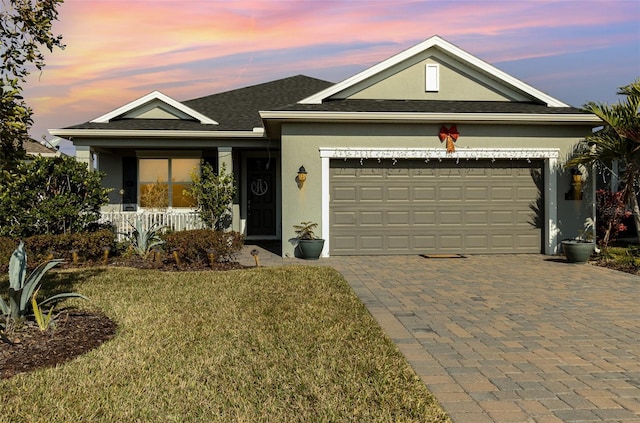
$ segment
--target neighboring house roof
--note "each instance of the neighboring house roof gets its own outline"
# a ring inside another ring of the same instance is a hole
[[[36,156],[51,157],[55,156],[59,156],[62,154],[56,149],[50,148],[34,140],[28,140],[23,143],[23,148],[28,155]]]
[[[113,130],[170,131],[252,131],[263,126],[259,113],[260,110],[276,109],[296,102],[306,96],[332,85],[330,82],[302,75],[292,77],[211,95],[179,103],[156,91],[111,112],[91,121],[68,127],[63,129]],[[153,106],[162,107],[167,114],[173,114],[175,118],[144,118]],[[215,123],[203,123],[202,119],[195,116],[205,117]],[[63,131],[57,130],[53,133],[64,136]]]

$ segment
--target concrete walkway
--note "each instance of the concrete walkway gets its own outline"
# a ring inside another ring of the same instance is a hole
[[[568,264],[557,258],[534,255],[501,255],[443,259],[428,259],[416,256],[352,257],[322,259],[312,264],[332,266],[341,272],[387,334],[396,344],[423,381],[456,423],[507,422],[640,422],[640,277],[588,265]],[[312,263],[272,256],[268,259],[261,253],[262,264]]]

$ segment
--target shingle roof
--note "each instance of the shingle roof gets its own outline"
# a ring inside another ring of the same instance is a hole
[[[549,107],[543,104],[531,102],[487,101],[400,100],[377,100],[355,99],[332,100],[317,104],[301,104],[296,102],[332,85],[330,82],[302,75],[298,75],[278,80],[185,101],[183,104],[219,123],[218,125],[202,124],[194,120],[164,119],[115,119],[107,123],[86,122],[65,129],[146,130],[222,131],[251,131],[257,127],[264,127],[259,111],[294,111],[412,113],[484,113],[529,114],[577,114],[585,112],[573,107]]]
[[[262,127],[262,122],[258,112],[262,110],[269,110],[278,109],[294,103],[310,95],[333,85],[334,83],[301,75],[292,77],[278,80],[196,99],[183,102],[184,104],[228,127],[227,129],[251,129],[255,127]]]
[[[534,114],[570,114],[583,113],[579,109],[572,107],[549,107],[542,104],[530,102],[488,101],[455,101],[433,100],[377,100],[355,99],[347,99],[343,100],[333,100],[318,104],[295,104],[282,107],[277,111],[312,111],[335,112],[377,112],[428,113],[511,113]]]
[[[48,147],[34,140],[25,140],[23,143],[23,148],[27,154],[36,155],[46,154],[45,155],[59,154],[58,150]]]
[[[195,121],[172,119],[115,119],[107,123],[86,122],[78,125],[68,127],[64,129],[98,129],[121,130],[181,130],[204,131],[251,131],[254,127],[263,127],[259,112],[261,110],[274,110],[296,102],[312,94],[331,86],[331,82],[302,75],[295,76],[256,85],[211,95],[182,102],[185,105],[218,122],[218,125],[202,124]]]

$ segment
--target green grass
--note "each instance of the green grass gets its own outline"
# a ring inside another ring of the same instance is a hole
[[[410,421],[443,422],[449,420],[390,340],[384,334],[342,277],[335,270],[319,267],[293,266],[222,272],[194,272],[174,273],[125,269],[110,269],[57,272],[55,277],[60,289],[77,291],[91,298],[90,306],[104,311],[118,323],[119,329],[115,338],[97,349],[57,368],[46,369],[0,381],[0,422],[138,421],[143,422],[227,422]],[[87,307],[87,302],[76,302],[78,306]]]

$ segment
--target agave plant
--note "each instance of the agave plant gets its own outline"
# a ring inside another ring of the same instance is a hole
[[[25,318],[30,311],[29,307],[30,305],[29,301],[33,296],[34,292],[40,287],[42,279],[45,273],[63,261],[59,259],[50,260],[41,264],[27,277],[27,255],[24,246],[22,240],[11,256],[9,266],[9,280],[8,303],[0,297],[0,311],[5,321]],[[84,296],[77,293],[61,293],[48,298],[38,303],[39,307],[48,304],[55,305],[55,303],[68,298],[77,298],[88,299]]]
[[[129,223],[133,230],[131,233],[125,234],[129,239],[132,248],[138,255],[144,259],[148,256],[152,248],[162,244],[165,242],[160,237],[160,233],[164,227],[156,223],[154,224],[146,230],[144,228],[142,222],[138,219],[134,226],[130,221]]]

